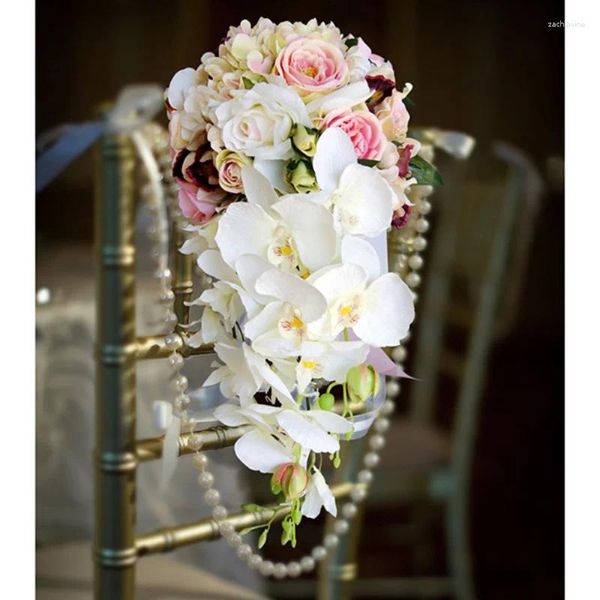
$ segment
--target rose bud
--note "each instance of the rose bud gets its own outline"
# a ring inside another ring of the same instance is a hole
[[[309,477],[307,471],[299,465],[294,463],[288,463],[277,466],[273,474],[271,480],[271,489],[274,494],[282,492],[287,499],[293,500],[302,496],[307,486]]]
[[[292,162],[288,163],[287,177],[289,182],[298,193],[313,192],[318,190],[315,174],[303,161],[299,161],[296,163]]]
[[[349,397],[352,402],[361,403],[374,396],[378,393],[380,385],[379,375],[372,365],[364,364],[351,368],[348,372],[346,380]]]
[[[298,151],[307,156],[310,157],[314,156],[316,152],[317,130],[315,129],[309,129],[301,124],[297,124],[292,139],[294,145]]]

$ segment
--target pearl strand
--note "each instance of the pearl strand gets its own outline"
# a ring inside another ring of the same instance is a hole
[[[341,537],[350,530],[350,521],[358,514],[358,506],[367,496],[367,488],[374,479],[373,471],[380,459],[378,452],[385,444],[385,434],[390,426],[389,416],[394,410],[394,402],[388,398],[383,404],[373,426],[374,432],[368,439],[369,450],[363,458],[363,467],[357,475],[357,482],[365,485],[353,489],[348,500],[340,507],[341,517],[336,518],[333,525],[333,533],[325,534],[321,543],[299,559],[285,563],[266,560],[248,544],[243,542],[242,536],[236,531],[232,524],[226,521],[228,514],[227,508],[221,503],[221,495],[214,485],[215,477],[209,470],[209,460],[207,455],[201,452],[200,436],[191,436],[189,443],[191,449],[196,450],[193,460],[194,465],[199,472],[198,485],[205,490],[203,497],[205,502],[212,510],[212,518],[216,521],[221,535],[236,552],[237,556],[264,577],[272,576],[278,579],[289,577],[294,578],[314,570],[318,562],[323,561],[338,545]]]

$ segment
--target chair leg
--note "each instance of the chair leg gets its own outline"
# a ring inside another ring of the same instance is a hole
[[[465,487],[457,485],[447,501],[446,508],[446,521],[448,556],[449,565],[452,578],[452,585],[455,597],[459,600],[474,600],[475,596],[472,574],[472,566],[470,544],[469,540],[470,534],[467,505],[468,499]]]

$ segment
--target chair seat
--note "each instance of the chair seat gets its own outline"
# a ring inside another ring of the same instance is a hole
[[[159,555],[142,558],[136,565],[136,599],[143,600],[262,600],[265,596],[231,583],[203,570],[176,561],[166,556]],[[91,544],[87,542],[77,542],[48,547],[37,551],[36,556],[36,600],[91,600],[93,585],[93,566],[91,558]]]

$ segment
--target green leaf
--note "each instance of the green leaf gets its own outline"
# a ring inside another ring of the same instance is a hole
[[[259,505],[254,503],[246,503],[241,505],[242,510],[249,512],[256,512],[264,510],[262,509],[264,508]]]
[[[415,102],[407,96],[403,99],[404,104],[411,107],[414,106],[415,106]]]
[[[333,465],[336,469],[340,467],[341,463],[341,459],[340,459],[339,455],[336,455],[333,461]]]
[[[249,79],[245,77],[242,77],[242,81],[245,89],[251,89],[253,88],[255,84]]]
[[[429,185],[436,186],[443,185],[443,179],[435,167],[430,163],[421,157],[419,156],[414,156],[409,163],[409,168],[412,175],[417,180],[417,184],[422,185]]]
[[[353,47],[357,45],[358,43],[358,38],[356,38],[352,37],[354,38],[349,38],[344,42],[346,46],[348,49]]]
[[[359,159],[358,162],[360,164],[369,167],[373,167],[377,165],[379,161],[378,160],[366,159]]]
[[[267,541],[268,529],[266,529],[259,537],[258,539],[257,546],[259,549],[263,547]]]

